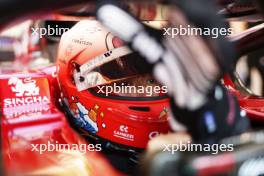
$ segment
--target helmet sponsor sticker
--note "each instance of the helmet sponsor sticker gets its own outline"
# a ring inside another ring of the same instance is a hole
[[[134,141],[134,135],[129,133],[129,127],[125,125],[120,125],[118,130],[114,130],[113,133],[115,134],[112,134],[116,137],[131,141]]]

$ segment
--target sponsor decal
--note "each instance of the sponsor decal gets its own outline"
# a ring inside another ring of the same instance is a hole
[[[29,104],[21,106],[19,106],[8,108],[4,108],[3,112],[6,118],[8,119],[16,117],[18,117],[18,116],[22,118],[22,117],[26,117],[26,115],[23,116],[23,114],[28,113],[32,116],[34,112],[35,115],[40,112],[44,112],[50,110],[50,107],[47,103],[46,105],[35,103],[37,104]]]
[[[36,81],[31,79],[30,77],[23,80],[16,77],[11,77],[8,81],[8,85],[12,85],[11,88],[12,92],[16,93],[17,98],[18,97],[27,96],[32,96],[39,95],[39,88],[40,87],[36,86]]]
[[[93,44],[89,41],[84,40],[86,39],[81,38],[79,39],[72,39],[72,42],[78,44],[82,45],[86,45],[90,46]]]
[[[35,103],[42,104],[49,104],[50,102],[50,101],[47,96],[31,96],[33,97],[29,96],[31,97],[14,98],[10,98],[4,99],[4,107],[15,107],[21,105],[31,104]]]
[[[116,137],[131,141],[134,141],[134,135],[129,133],[129,127],[125,125],[120,125],[119,129],[114,131],[114,134],[112,134]]]
[[[40,88],[37,84],[37,81],[31,78],[32,77],[23,78],[11,77],[8,81],[8,90],[7,91],[11,92],[11,97],[6,98],[3,100],[4,114],[7,118],[9,117],[18,115],[27,112],[36,112],[42,110],[47,110],[48,106],[49,103],[50,105],[50,99],[48,96],[40,94]]]

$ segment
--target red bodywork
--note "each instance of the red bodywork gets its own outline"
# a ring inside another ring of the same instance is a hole
[[[35,144],[46,144],[50,143],[57,144],[83,144],[88,145],[86,141],[79,136],[69,125],[64,114],[57,109],[58,102],[56,102],[58,94],[56,86],[57,82],[55,76],[55,65],[38,71],[30,71],[26,73],[20,73],[4,75],[0,75],[0,88],[1,96],[0,96],[2,116],[2,151],[4,163],[4,169],[5,175],[74,175],[78,174],[83,175],[105,175],[106,172],[109,175],[122,175],[114,169],[100,153],[95,151],[88,151],[81,153],[75,150],[59,151],[51,151],[40,152],[33,149]]]
[[[235,85],[230,76],[226,75],[224,79],[224,81],[225,87],[237,97],[241,108],[242,109],[246,111],[248,117],[253,121],[264,122],[264,98],[262,97],[251,95],[244,95],[238,90],[237,90]]]

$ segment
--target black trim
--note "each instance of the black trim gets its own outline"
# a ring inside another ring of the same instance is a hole
[[[139,106],[129,106],[129,109],[136,111],[150,112],[148,111],[150,111],[150,107],[146,106],[141,106],[143,107]]]

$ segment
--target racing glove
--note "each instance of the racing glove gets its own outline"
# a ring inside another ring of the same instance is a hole
[[[232,70],[234,57],[231,44],[225,41],[224,36],[220,36],[215,39],[211,39],[210,33],[207,38],[197,35],[167,35],[168,31],[181,27],[190,29],[194,25],[188,24],[189,20],[202,30],[206,28],[210,29],[226,27],[219,22],[218,15],[215,15],[216,9],[211,8],[211,3],[206,0],[187,0],[174,3],[178,6],[174,6],[170,9],[168,17],[169,24],[165,34],[162,36],[145,26],[119,7],[108,2],[100,6],[97,11],[97,15],[100,21],[114,33],[126,42],[135,51],[142,55],[149,63],[153,65],[153,73],[157,80],[163,84],[168,86],[168,93],[171,98],[171,105],[174,116],[182,122],[197,140],[206,139],[217,132],[220,135],[211,141],[214,142],[221,138],[232,134],[234,129],[234,124],[241,119],[238,104],[234,103],[235,106],[231,124],[227,124],[228,113],[216,114],[225,108],[225,102],[229,101],[226,97],[228,96],[225,90],[221,89],[222,96],[220,97],[222,103],[215,103],[220,99],[210,98],[214,91],[216,85],[223,72]],[[180,10],[188,11],[185,16]],[[196,123],[189,123],[192,119]],[[206,115],[209,110],[210,115]],[[198,129],[207,129],[201,131]],[[192,6],[187,5],[192,3]]]
[[[197,35],[178,35],[174,36],[164,34],[164,37],[157,35],[134,18],[128,13],[114,5],[107,3],[98,9],[97,13],[99,20],[115,34],[128,43],[131,48],[143,56],[149,63],[154,65],[153,72],[158,81],[168,86],[169,95],[174,99],[175,103],[178,107],[193,110],[198,109],[206,103],[206,95],[218,79],[221,73],[219,64],[212,50],[203,38]],[[170,10],[169,19],[169,26],[166,31],[180,27],[189,28],[188,22],[179,10],[175,7]]]

